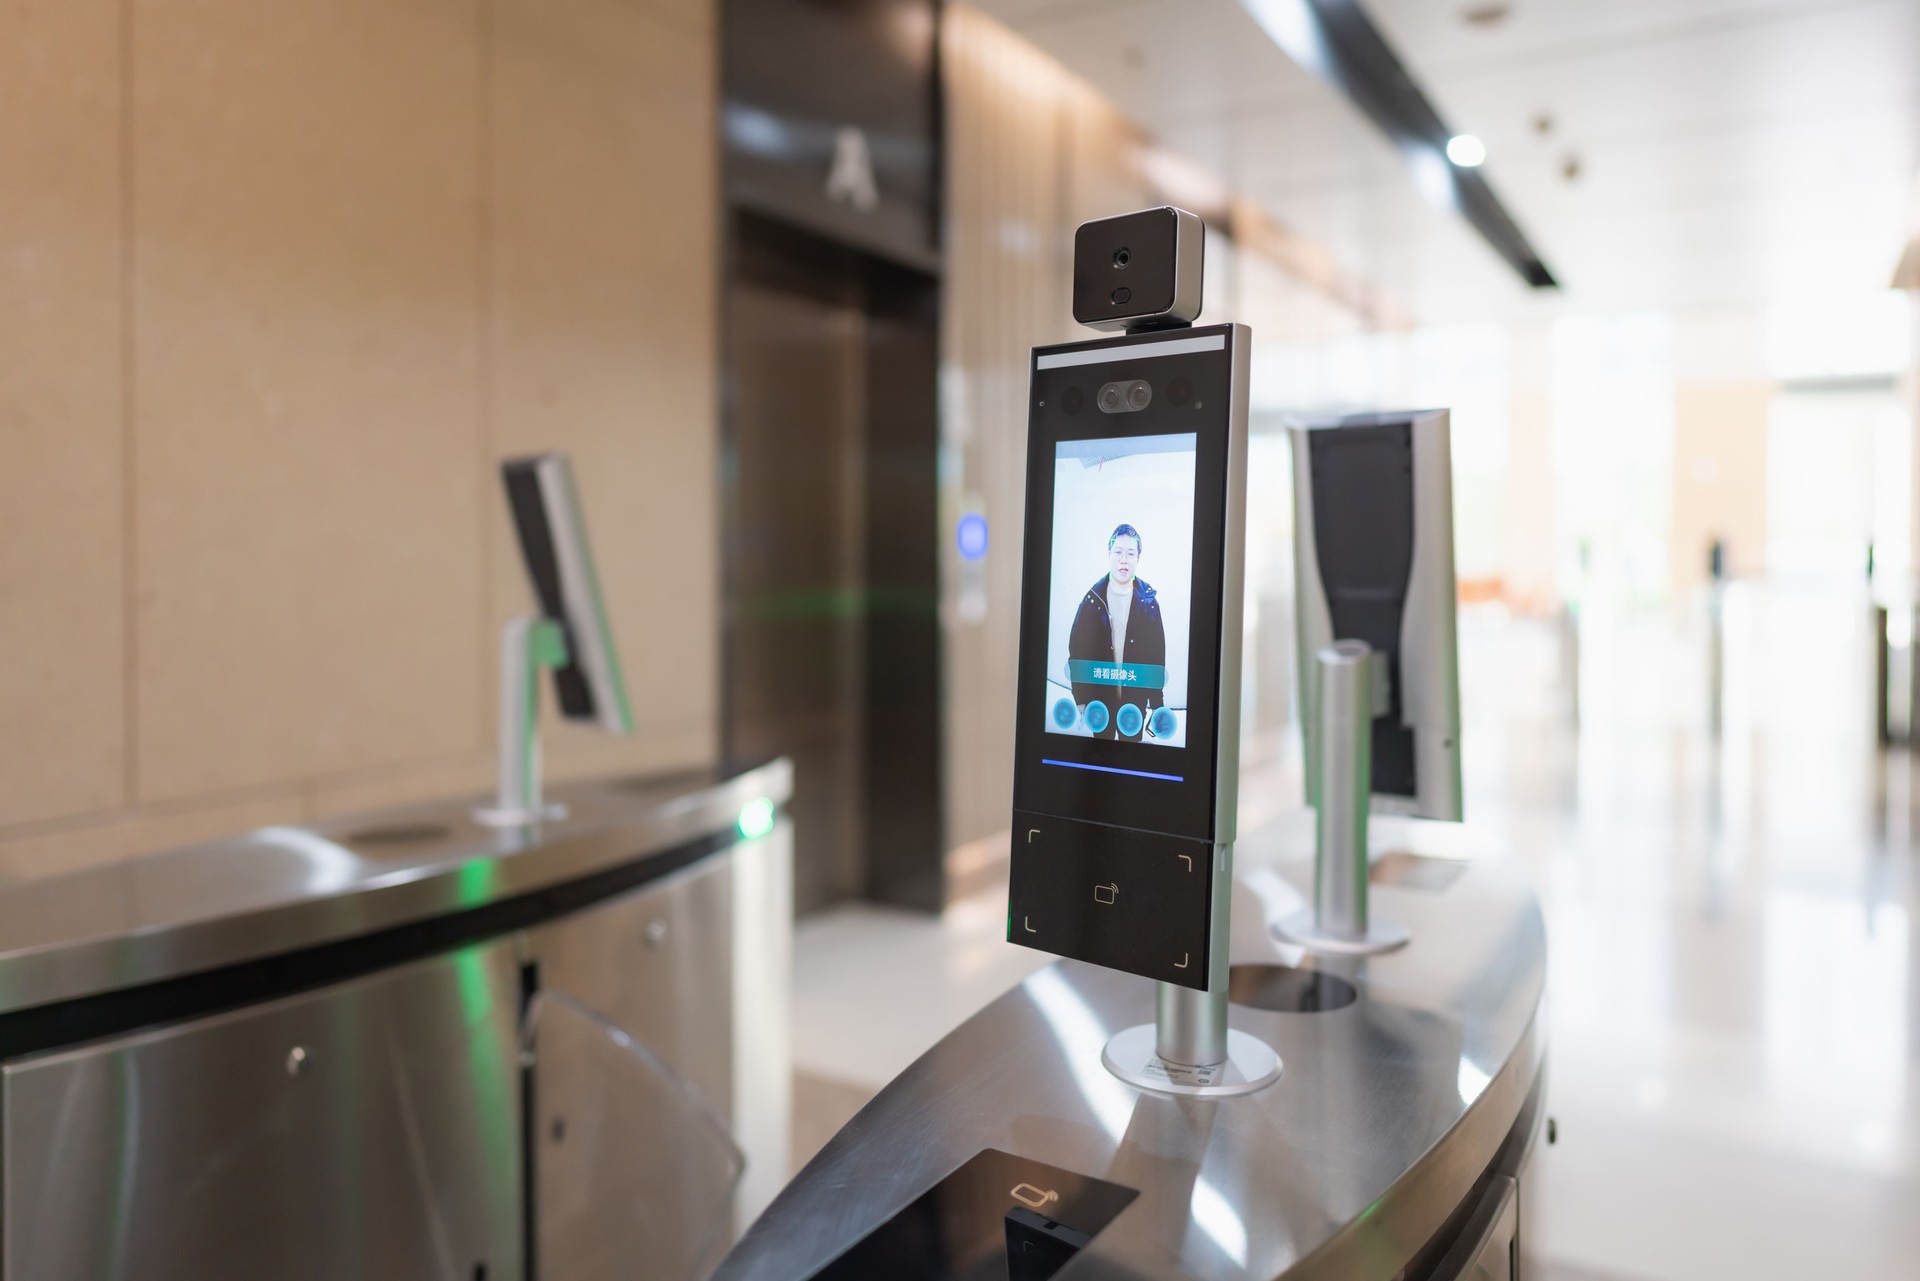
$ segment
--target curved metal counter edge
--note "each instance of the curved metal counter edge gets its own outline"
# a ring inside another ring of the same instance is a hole
[[[1032,975],[937,1044],[858,1113],[782,1193],[723,1263],[716,1281],[794,1281],[811,1276],[976,1153],[988,1147],[1139,1190],[1140,1194],[1060,1275],[1092,1281],[1146,1278],[1373,1279],[1420,1275],[1444,1252],[1492,1173],[1515,1173],[1538,1125],[1544,1068],[1545,928],[1534,893],[1510,862],[1466,862],[1443,891],[1376,885],[1375,909],[1412,927],[1415,941],[1396,955],[1320,966],[1349,977],[1359,989],[1355,1003],[1330,1012],[1282,1013],[1233,1005],[1231,1025],[1273,1043],[1286,1065],[1278,1083],[1254,1095],[1212,1101],[1155,1094],[1122,1084],[1100,1066],[1100,1047],[1115,1030],[1153,1018],[1152,983],[1067,960]],[[1256,927],[1277,905],[1236,884],[1234,964],[1299,964],[1300,956]],[[1266,868],[1293,887],[1311,886],[1311,865],[1296,861]]]
[[[782,759],[747,767],[565,784],[550,789],[550,799],[568,806],[566,817],[528,828],[492,829],[471,820],[472,798],[402,807],[299,827],[267,827],[225,840],[165,851],[75,872],[0,885],[0,1020],[39,1009],[314,949],[438,918],[470,913],[594,878],[711,838],[730,837],[744,808],[756,799],[782,805],[792,793],[792,764]]]

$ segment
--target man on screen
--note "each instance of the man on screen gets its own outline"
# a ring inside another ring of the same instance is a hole
[[[1123,523],[1115,529],[1108,542],[1109,572],[1084,593],[1068,638],[1068,660],[1082,664],[1073,676],[1099,671],[1110,675],[1098,682],[1072,681],[1072,701],[1082,709],[1096,699],[1105,705],[1108,715],[1094,736],[1139,741],[1144,724],[1164,701],[1164,692],[1156,683],[1151,689],[1138,682],[1152,677],[1142,667],[1161,673],[1166,665],[1166,636],[1156,592],[1136,573],[1143,550],[1141,535],[1132,525]],[[1143,714],[1132,734],[1121,734],[1119,709],[1130,702]]]

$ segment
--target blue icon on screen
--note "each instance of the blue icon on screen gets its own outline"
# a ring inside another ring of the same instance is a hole
[[[1061,730],[1069,730],[1073,727],[1077,714],[1075,706],[1071,698],[1061,697],[1053,706],[1051,713],[1054,725]]]
[[[1124,737],[1133,738],[1141,732],[1144,720],[1144,715],[1140,707],[1130,702],[1121,706],[1116,716],[1116,723],[1119,733]]]
[[[1163,707],[1155,710],[1150,721],[1151,732],[1157,738],[1169,738],[1177,731],[1177,718],[1170,709]]]
[[[988,550],[988,524],[983,515],[970,513],[960,517],[956,531],[957,548],[962,558],[971,561],[982,559]]]
[[[1109,721],[1109,712],[1107,706],[1099,700],[1093,700],[1088,703],[1085,710],[1085,718],[1088,730],[1095,735],[1100,734],[1107,728]]]

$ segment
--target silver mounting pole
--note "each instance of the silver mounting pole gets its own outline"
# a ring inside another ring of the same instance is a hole
[[[1154,1051],[1165,1063],[1205,1069],[1229,1060],[1228,979],[1231,933],[1232,844],[1216,845],[1210,917],[1209,962],[1205,991],[1165,982],[1157,983]]]
[[[565,806],[543,804],[539,725],[539,684],[542,671],[565,665],[568,652],[561,627],[551,619],[527,617],[511,620],[503,627],[501,648],[499,772],[495,804],[474,809],[473,819],[488,826],[517,827],[565,817]]]
[[[1156,1008],[1156,1052],[1164,1062],[1192,1067],[1208,1067],[1225,1062],[1228,1056],[1227,996],[1224,986],[1216,990],[1200,991],[1161,981],[1157,985]]]
[[[1265,1087],[1280,1076],[1283,1064],[1270,1046],[1253,1035],[1228,1027],[1228,1012],[1232,871],[1232,845],[1216,846],[1207,984],[1203,991],[1161,981],[1156,986],[1156,1022],[1124,1028],[1109,1040],[1101,1057],[1108,1070],[1128,1084],[1165,1093],[1217,1097],[1247,1094]]]
[[[1319,683],[1319,730],[1313,747],[1317,762],[1315,906],[1290,914],[1274,926],[1277,936],[1313,952],[1360,955],[1389,951],[1408,943],[1410,936],[1404,927],[1370,917],[1368,829],[1371,788],[1371,725],[1376,714],[1385,710],[1384,669],[1364,642],[1343,639],[1317,652],[1315,665]]]

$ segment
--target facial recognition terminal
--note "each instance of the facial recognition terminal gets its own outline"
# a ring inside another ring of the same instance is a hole
[[[1034,350],[1032,362],[1009,926],[1009,941],[1194,989],[1224,984],[1224,932],[1236,798],[1249,331],[1239,324],[1149,331]],[[1075,265],[1109,278],[1116,252],[1107,236]],[[1166,258],[1156,268],[1170,278],[1144,287],[1158,300],[1191,265]]]

